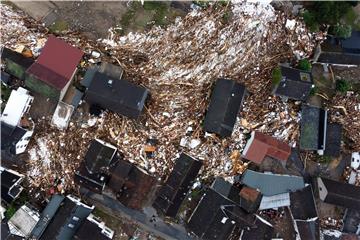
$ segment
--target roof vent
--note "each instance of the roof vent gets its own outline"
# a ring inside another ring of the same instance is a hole
[[[112,87],[113,81],[112,79],[109,79],[108,82],[107,82],[110,87]]]

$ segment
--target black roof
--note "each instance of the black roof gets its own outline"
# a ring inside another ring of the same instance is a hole
[[[222,137],[226,137],[231,136],[236,120],[237,116],[242,104],[246,91],[245,86],[232,80],[224,79],[218,79],[215,84],[211,97],[209,106],[205,117],[204,124],[204,130],[207,132],[215,133]]]
[[[79,167],[75,173],[74,178],[75,183],[76,183],[92,191],[97,193],[101,193],[104,189],[105,185],[109,178],[108,174],[105,172],[97,172],[92,174],[88,172],[85,166],[85,162],[82,162]]]
[[[14,199],[10,194],[9,196],[10,190],[14,190],[15,184],[18,180],[19,181],[22,177],[11,172],[6,169],[4,169],[1,173],[1,199],[4,201],[8,203],[11,203]],[[16,196],[21,190],[20,188],[15,188],[16,192],[12,195]]]
[[[300,235],[300,239],[305,240],[316,240],[320,239],[320,235],[319,228],[320,230],[318,218],[317,220],[310,221],[306,221],[300,220],[295,221]]]
[[[108,240],[110,239],[101,232],[102,230],[98,225],[88,220],[85,220],[73,237],[74,240]]]
[[[117,151],[117,150],[108,146],[107,146],[95,139],[91,141],[91,143],[87,152],[85,156],[85,164],[86,168],[89,172],[90,173],[97,173],[109,167]]]
[[[76,203],[67,197],[66,197],[43,233],[40,238],[42,240],[47,240],[51,239],[64,240],[72,239],[72,238],[81,225],[90,213],[91,213],[92,209]]]
[[[289,67],[281,66],[282,79],[280,83],[276,86],[275,95],[284,96],[290,99],[297,100],[305,101],[308,97],[312,88],[313,83],[312,76],[311,72],[309,72]]]
[[[211,186],[212,189],[218,193],[231,200],[237,203],[240,201],[240,197],[239,192],[240,194],[240,189],[229,182],[224,180],[222,177],[216,177]]]
[[[26,132],[26,130],[18,126],[14,127],[11,126],[2,121],[1,122],[1,149],[11,148],[12,147],[23,137]]]
[[[343,227],[342,231],[346,233],[356,233],[360,222],[360,210],[352,209],[347,209],[344,216],[343,223]]]
[[[326,138],[326,143],[325,148],[324,155],[334,157],[339,157],[340,155],[341,146],[342,130],[342,125],[337,123],[328,123],[327,125]]]
[[[120,79],[115,79],[110,77],[105,74],[98,72],[94,73],[94,79],[92,80],[84,98],[89,104],[96,105],[103,108],[108,109],[116,113],[126,116],[130,118],[138,118],[142,112],[146,100],[149,92],[147,89],[141,86],[138,86],[126,80]]]
[[[1,240],[22,240],[25,238],[11,234],[8,224],[8,223],[5,219],[1,221]]]
[[[202,162],[182,153],[178,159],[176,160],[175,165],[170,175],[164,184],[159,191],[158,195],[153,205],[155,208],[161,211],[168,216],[175,217],[179,209],[184,198],[190,187],[192,182],[196,177],[202,165]]]
[[[345,39],[341,40],[341,45],[343,49],[344,52],[359,54],[360,56],[360,31],[352,31],[352,33],[350,37]]]
[[[227,239],[232,233],[235,227],[245,228],[250,226],[254,227],[255,215],[246,213],[245,211],[234,202],[222,195],[218,193],[213,189],[207,188],[205,192],[190,218],[187,225],[189,230],[195,234],[200,238],[205,240],[220,239]]]
[[[317,61],[321,63],[337,64],[346,65],[360,65],[360,54],[356,54],[337,52],[322,52],[319,57]]]
[[[3,46],[1,53],[1,59],[7,61],[5,60],[10,60],[15,63],[25,68],[26,69],[30,67],[34,62],[35,61],[31,58],[24,57],[23,55],[8,48],[4,47]]]
[[[345,207],[347,208],[360,210],[360,187],[353,185],[332,180],[324,178],[321,178],[321,179],[325,186],[328,193],[325,197],[324,202],[336,205]]]
[[[313,106],[307,105],[303,105],[301,113],[300,142],[300,149],[309,150],[316,150],[323,149],[325,146],[324,132],[326,132],[327,112],[323,109]]]
[[[292,214],[295,220],[306,220],[317,217],[318,216],[316,208],[315,202],[311,185],[309,185],[304,188],[300,190],[293,192],[290,193],[290,204],[291,202],[290,209]]]
[[[259,219],[259,217],[257,217],[253,227],[246,229],[245,228],[242,234],[241,240],[256,240],[254,239],[268,240],[272,239],[274,228],[268,224]]]

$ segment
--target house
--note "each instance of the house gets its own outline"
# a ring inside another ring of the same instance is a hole
[[[339,157],[340,155],[341,148],[342,130],[342,125],[337,123],[328,123],[327,126],[326,133],[326,137],[324,155],[326,156],[335,157]]]
[[[77,70],[77,66],[82,58],[84,52],[68,44],[64,41],[52,35],[50,35],[37,60],[31,65],[27,71],[28,76],[26,78],[25,83],[28,88],[45,96],[57,100],[62,100],[75,75]]]
[[[20,185],[24,179],[24,175],[10,169],[7,169],[0,166],[1,182],[1,200],[4,201],[9,204],[17,198],[21,193],[23,189],[24,188]]]
[[[225,181],[221,181],[217,180],[218,184],[214,184],[209,188],[207,188],[204,194],[187,222],[187,228],[199,238],[204,240],[221,239],[227,240],[232,236],[240,235],[241,228],[256,227],[254,224],[256,218],[254,214],[249,214],[239,206],[236,200],[240,198],[233,199],[234,196],[239,196],[240,189],[238,189],[237,194],[234,194],[234,190],[228,191],[232,189],[231,184]],[[223,191],[222,186],[227,189],[227,191]],[[221,194],[218,190],[219,190],[227,195]]]
[[[250,138],[247,143],[244,149],[242,154],[244,158],[253,162],[260,165],[266,156],[276,159],[283,163],[285,166],[287,161],[291,153],[291,149],[289,145],[277,139],[259,132],[253,131]]]
[[[311,90],[314,86],[311,72],[301,70],[284,66],[280,67],[282,78],[279,84],[275,85],[273,91],[276,96],[279,96],[285,100],[290,99],[300,101],[306,101],[310,94]]]
[[[241,208],[242,208],[249,213],[254,213],[258,210],[263,196],[262,196],[261,192],[255,189],[245,186],[243,186],[239,194],[240,196],[239,204]]]
[[[241,179],[241,183],[247,186],[255,189],[259,189],[262,194],[264,200],[264,196],[273,196],[279,194],[292,192],[301,189],[305,187],[304,181],[302,177],[290,175],[284,175],[269,173],[262,173],[254,171],[247,169]]]
[[[91,239],[102,240],[107,240],[112,239],[114,235],[114,231],[107,227],[104,222],[103,222],[98,218],[92,214],[89,214],[89,215],[80,227],[73,237],[74,240],[87,240]]]
[[[156,178],[147,174],[146,172],[133,164],[127,161],[120,159],[115,167],[110,170],[111,175],[109,180],[106,186],[115,194],[117,199],[123,204],[128,207],[136,209],[141,209],[148,198],[149,193],[151,192],[153,188],[156,184]]]
[[[10,73],[8,74],[12,75],[21,80],[25,80],[26,76],[26,72],[29,67],[35,62],[32,58],[28,58],[23,55],[8,48],[2,46],[1,51],[1,58],[2,62],[5,66],[5,72]]]
[[[146,88],[134,84],[119,77],[122,76],[122,70],[115,71],[113,67],[105,67],[98,69],[89,69],[82,82],[87,88],[84,99],[89,104],[103,109],[107,109],[130,118],[138,119],[141,114],[145,105],[145,102],[150,92]]]
[[[297,233],[301,240],[315,240],[319,239],[320,233],[319,222],[317,210],[311,185],[309,185],[304,188],[294,192],[291,192],[290,195],[291,204],[290,209],[295,228],[297,231]]]
[[[266,240],[271,240],[273,235],[274,229],[273,225],[269,222],[257,215],[253,226],[242,229],[242,231],[239,240],[253,240],[257,239]]]
[[[18,154],[25,152],[27,146],[29,142],[34,130],[34,122],[30,118],[26,118],[26,114],[27,114],[30,108],[33,98],[26,89],[20,87],[16,90],[13,90],[11,93],[7,103],[1,116],[1,126],[2,130],[1,139],[1,149],[8,149],[12,152]]]
[[[30,236],[32,231],[39,220],[39,213],[29,205],[22,205],[9,220],[8,223],[9,230],[12,235],[14,235],[25,238],[26,239]]]
[[[232,80],[226,79],[218,79],[215,84],[214,88],[212,92],[210,102],[204,121],[204,130],[207,132],[214,133],[218,134],[222,138],[231,136],[240,108],[241,108],[246,91],[245,86]]]
[[[319,195],[321,200],[327,203],[352,209],[360,210],[360,187],[354,185],[343,183],[336,181],[324,178],[318,177],[317,182],[319,191]]]
[[[111,166],[115,165],[118,159],[121,158],[120,153],[118,152],[116,147],[99,139],[94,139],[91,143],[83,161],[78,169],[75,173],[75,182],[81,186],[95,192],[100,193],[105,189],[105,185],[109,178],[109,170]]]
[[[91,213],[94,209],[94,206],[89,206],[80,201],[81,200],[71,195],[65,197],[61,195],[53,195],[46,207],[41,214],[38,222],[31,232],[31,239],[35,240],[60,239],[68,239],[85,240],[92,239],[107,240],[112,239],[114,235],[114,231],[109,228],[98,218]]]
[[[353,66],[360,65],[360,31],[353,31],[350,37],[345,39],[341,39],[335,38],[329,35],[327,39],[321,46],[321,47],[316,50],[315,58],[315,62],[326,64],[330,64],[344,66]]]
[[[163,213],[167,216],[175,217],[186,195],[189,190],[192,183],[195,179],[202,165],[202,162],[189,156],[183,152],[176,161],[172,171],[163,186],[161,187],[153,204],[154,208]]]
[[[301,113],[300,132],[300,149],[305,150],[313,150],[318,151],[319,154],[322,155],[325,149],[327,124],[327,111],[323,109],[313,106],[307,105],[303,105]]]
[[[345,212],[343,219],[343,221],[342,232],[350,234],[355,234],[359,236],[360,236],[360,210],[352,209],[346,209]]]

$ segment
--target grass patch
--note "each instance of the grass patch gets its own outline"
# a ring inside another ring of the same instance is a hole
[[[311,70],[312,66],[308,59],[303,59],[299,61],[298,66],[298,67],[300,70],[309,71]]]
[[[346,92],[351,90],[352,88],[352,87],[349,81],[348,81],[341,79],[336,81],[336,91],[343,93],[347,93]]]
[[[59,20],[55,22],[49,27],[50,32],[56,33],[65,31],[69,29],[69,26],[67,22],[63,20]]]
[[[11,92],[11,89],[3,84],[2,82],[1,84],[1,113],[2,113],[10,96]]]
[[[153,21],[154,21],[156,25],[162,26],[166,24],[166,15],[168,12],[168,5],[166,2],[156,1],[145,1],[143,6],[144,10],[150,11],[154,11],[155,12],[154,14]]]
[[[16,205],[11,204],[9,207],[9,209],[8,207],[5,212],[5,216],[8,220],[9,219],[14,215],[17,210],[15,206]]]
[[[273,70],[272,75],[272,81],[273,85],[278,85],[280,83],[282,76],[281,70],[280,67],[277,67]]]
[[[317,92],[318,93],[319,92],[319,88],[316,86],[312,88],[310,92],[310,96],[315,96]]]
[[[322,155],[324,156],[317,156],[317,161],[323,164],[329,164],[331,162],[332,158],[330,156],[326,156]]]

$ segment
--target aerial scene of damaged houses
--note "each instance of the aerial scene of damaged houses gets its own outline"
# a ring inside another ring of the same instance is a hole
[[[1,71],[2,99],[6,87],[10,92],[7,100],[2,100],[1,133],[2,164],[1,170],[1,239],[158,239],[238,239],[247,240],[270,239],[360,239],[360,152],[342,154],[343,140],[343,125],[329,121],[328,108],[309,104],[308,99],[315,87],[311,70],[303,70],[289,63],[278,62],[281,78],[273,87],[272,94],[285,102],[296,102],[300,107],[300,136],[297,142],[292,146],[259,130],[249,131],[243,150],[230,153],[228,157],[242,159],[244,169],[230,178],[212,175],[206,183],[198,181],[206,160],[199,159],[188,152],[184,145],[199,146],[199,142],[186,143],[183,138],[179,143],[180,154],[175,157],[173,167],[166,176],[159,178],[124,156],[115,143],[99,137],[91,140],[86,149],[85,155],[72,175],[73,191],[62,190],[61,179],[53,177],[53,185],[35,197],[27,187],[29,175],[15,167],[23,156],[27,156],[29,147],[38,128],[34,115],[49,119],[51,125],[62,131],[68,129],[79,108],[87,109],[89,116],[100,116],[104,111],[112,112],[141,125],[141,119],[152,117],[144,113],[152,100],[151,91],[142,85],[125,78],[126,72],[117,62],[98,62],[85,69],[82,63],[99,57],[102,53],[98,51],[84,52],[55,35],[49,35],[37,58],[26,46],[15,49],[5,46],[1,47]],[[251,93],[243,83],[220,75],[214,82],[209,92],[206,111],[203,117],[200,131],[205,135],[211,134],[220,140],[234,137],[234,127],[242,114],[242,106]],[[330,36],[320,45],[310,62],[328,71],[330,66],[349,68],[360,66],[360,31],[353,31],[350,37],[343,39]],[[318,172],[307,172],[307,161],[300,156],[305,152],[312,152],[319,159],[339,159],[335,170],[340,178],[321,170],[329,163],[317,162]],[[155,136],[143,144],[142,153],[150,162],[158,148],[158,140]],[[322,208],[330,208],[337,213],[338,218],[318,216]],[[54,110],[46,107],[47,101],[56,101]]]

